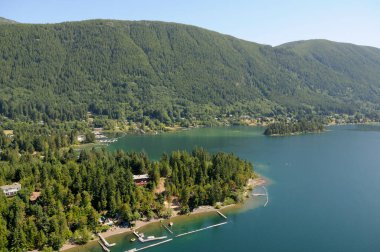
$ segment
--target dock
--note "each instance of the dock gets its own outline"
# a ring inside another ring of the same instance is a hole
[[[266,207],[269,201],[268,191],[267,190],[265,186],[262,187],[265,189],[267,198],[266,203],[265,202],[264,207]]]
[[[109,250],[101,241],[98,241],[98,242],[101,246],[104,251],[106,252],[110,252],[110,248]]]
[[[254,193],[251,195],[256,196],[266,196],[266,194],[260,193]]]
[[[198,232],[202,231],[215,227],[223,225],[228,223],[229,222],[225,222],[221,223],[213,225],[203,228],[195,230],[180,234],[174,237],[179,237],[187,235]]]
[[[227,217],[222,213],[218,210],[215,211],[224,218],[227,219]]]
[[[166,236],[159,237],[149,236],[145,239],[144,240],[144,236],[141,234],[139,234],[135,231],[133,231],[133,234],[137,237],[139,241],[143,243],[151,241],[160,240],[166,239],[168,237]]]
[[[116,245],[116,243],[109,244],[105,239],[106,238],[103,238],[98,232],[98,235],[100,239],[104,244],[106,247],[112,247]]]
[[[169,229],[169,227],[164,224],[162,224],[163,227],[172,234],[173,234],[173,231]]]
[[[265,193],[252,193],[252,196],[266,196],[267,200],[266,198],[266,204],[265,202],[264,207],[266,207],[269,201],[268,191],[267,190],[265,186],[262,186],[262,188],[267,192]]]
[[[153,244],[143,247],[138,249],[134,248],[127,251],[124,252],[134,252],[139,251],[150,248],[156,246],[172,241],[174,239],[169,239],[164,241],[163,241]]]

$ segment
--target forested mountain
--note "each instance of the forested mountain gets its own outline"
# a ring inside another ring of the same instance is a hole
[[[1,17],[0,18],[0,24],[5,23],[18,23],[16,21],[8,19]]]
[[[380,99],[380,49],[319,40],[295,42],[276,47],[257,44],[192,26],[172,23],[140,21],[91,20],[87,21],[40,25],[24,24],[1,24],[0,32],[0,113],[10,118],[41,120],[55,119],[68,120],[84,118],[88,110],[95,115],[105,115],[111,118],[139,121],[147,117],[166,123],[178,122],[181,118],[206,120],[218,116],[232,115],[271,116],[281,114],[320,114],[343,113],[352,114],[359,112],[371,117],[379,117]]]

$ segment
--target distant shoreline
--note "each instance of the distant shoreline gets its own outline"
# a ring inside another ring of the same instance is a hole
[[[115,139],[128,135],[158,135],[166,133],[174,133],[203,128],[225,128],[242,127],[240,126],[246,127],[250,127],[254,128],[256,127],[261,128],[259,127],[266,128],[270,123],[243,123],[238,125],[218,125],[210,126],[200,125],[189,127],[172,127],[175,129],[169,130],[150,131],[142,133],[137,131],[131,131],[109,130],[104,130],[101,132],[114,134],[117,133],[122,133]],[[326,127],[334,126],[357,125],[367,125],[380,124],[380,122],[376,121],[370,121],[366,122],[358,122],[352,123],[348,122],[342,123],[330,122],[323,125]],[[88,145],[108,146],[106,145],[108,144],[97,142],[86,144]],[[82,144],[75,146],[78,147],[82,146]],[[295,135],[301,134],[303,133],[295,133]],[[304,132],[307,133],[316,133],[314,132]],[[317,132],[318,133],[322,133],[325,131]]]
[[[173,130],[163,131],[147,132],[143,133],[126,131],[112,130],[104,130],[101,132],[114,134],[119,133],[121,135],[114,138],[117,139],[127,136],[144,135],[160,135],[166,133],[176,133],[191,130],[202,128],[206,128],[221,127],[230,128],[238,126],[253,127],[251,128],[260,127],[267,127],[267,124],[243,124],[239,125],[230,125],[212,126],[208,126],[200,125],[196,127],[188,127],[190,128],[182,127],[177,127]],[[108,147],[110,143],[102,143],[98,141],[93,142],[95,143],[78,144],[72,145],[73,148],[78,151],[85,149]],[[335,123],[331,122],[323,126],[327,127],[335,126],[356,125],[367,125],[380,124],[380,122],[370,121],[371,122],[353,123]],[[267,135],[272,137],[293,136],[308,134],[319,134],[328,131],[327,129],[322,131],[300,132],[288,134],[277,134]]]
[[[105,238],[111,237],[117,235],[130,233],[134,230],[144,227],[148,225],[162,221],[168,221],[169,219],[174,220],[178,217],[183,216],[175,213],[172,217],[168,219],[158,218],[160,219],[152,219],[148,221],[144,221],[140,220],[136,221],[134,226],[126,228],[118,227],[114,227],[109,230],[100,234]],[[190,216],[205,213],[216,212],[217,210],[221,210],[229,208],[238,205],[237,203],[233,204],[222,206],[218,209],[212,206],[200,206],[188,214]],[[253,188],[267,184],[267,181],[261,177],[249,180],[245,189],[245,195],[247,195],[249,188]],[[84,245],[73,244],[69,243],[65,243],[59,251],[64,251],[76,248]],[[89,241],[86,245],[91,243],[96,242],[100,239],[96,237],[94,239]],[[244,201],[243,203],[242,205],[244,205]]]

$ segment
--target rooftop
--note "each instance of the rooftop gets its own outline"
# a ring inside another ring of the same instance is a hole
[[[2,190],[6,190],[20,188],[21,186],[21,184],[19,183],[12,183],[14,184],[1,186],[0,187]]]
[[[147,174],[143,174],[139,175],[133,175],[133,179],[136,180],[145,179],[149,179],[149,175]]]
[[[32,192],[32,196],[31,194],[30,199],[32,201],[35,201],[40,197],[41,193],[42,192]]]
[[[14,134],[13,130],[3,130],[4,135],[9,136],[13,135]]]

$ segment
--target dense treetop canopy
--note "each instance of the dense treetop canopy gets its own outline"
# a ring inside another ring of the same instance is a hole
[[[0,30],[0,113],[10,118],[41,120],[51,119],[70,120],[84,118],[88,110],[95,115],[105,115],[110,118],[141,121],[144,116],[166,123],[176,122],[181,118],[198,118],[204,120],[210,117],[225,115],[237,115],[268,116],[291,113],[323,114],[360,112],[372,117],[378,115],[380,100],[380,49],[320,40],[295,42],[276,47],[257,44],[192,26],[171,23],[142,21],[91,20],[89,21],[38,25],[1,22]]]
[[[83,150],[79,153],[68,147],[74,141],[77,131],[81,129],[81,125],[66,124],[52,127],[25,125],[12,125],[14,129],[14,136],[5,135],[0,125],[0,186],[19,182],[23,188],[13,197],[7,197],[0,190],[0,251],[20,251],[51,248],[58,250],[68,239],[75,243],[86,243],[93,233],[100,232],[108,228],[98,223],[101,216],[111,217],[120,223],[128,224],[139,219],[166,218],[171,216],[171,210],[165,207],[164,201],[170,202],[174,198],[178,199],[182,214],[186,213],[201,205],[214,205],[217,201],[229,204],[242,201],[244,188],[248,180],[255,176],[252,164],[228,153],[211,154],[202,149],[196,149],[192,152],[174,152],[169,155],[164,154],[160,160],[152,161],[143,153],[126,153],[119,151],[112,153],[102,149]],[[140,186],[133,181],[133,175],[149,174],[148,185]],[[165,192],[156,193],[156,189],[162,176],[165,180]],[[30,197],[33,192],[41,195],[33,201]]]

